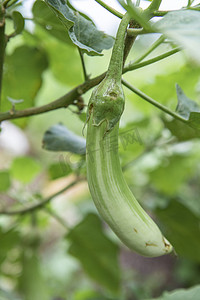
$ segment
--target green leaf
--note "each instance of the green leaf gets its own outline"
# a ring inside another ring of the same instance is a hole
[[[200,112],[191,112],[189,118],[189,122],[190,126],[198,130],[200,130]]]
[[[20,237],[19,234],[16,230],[12,229],[5,231],[0,227],[0,239],[1,243],[0,250],[0,264],[5,260],[10,250],[16,247],[17,243],[18,245],[20,241]]]
[[[34,18],[35,23],[39,25],[47,32],[51,35],[57,38],[57,39],[70,45],[74,45],[70,39],[65,27],[62,23],[56,16],[55,14],[44,1],[40,0],[37,0],[34,4],[32,10]]]
[[[85,18],[77,12],[72,10],[64,1],[60,0],[46,0],[47,4],[52,8],[58,18],[59,18],[66,28],[73,43],[79,47],[84,52],[90,55],[101,55],[102,50],[111,48],[113,44],[114,40],[111,36],[109,36],[102,32],[97,30],[96,26],[89,20]]]
[[[168,37],[188,51],[190,57],[200,63],[200,54],[199,50],[200,46],[200,34],[199,36],[200,28],[200,12],[192,10],[180,10],[178,11],[170,12],[165,15],[162,19],[155,24],[155,29],[163,33]]]
[[[83,138],[75,134],[68,129],[63,125],[61,124],[56,124],[58,125],[54,125],[47,130],[44,134],[43,141],[42,141],[44,149],[52,151],[68,151],[77,154],[85,154],[86,152],[86,140]]]
[[[50,165],[48,169],[48,173],[50,177],[50,179],[54,180],[55,179],[65,176],[71,173],[72,171],[71,167],[63,161],[58,162],[60,163],[55,163]]]
[[[176,194],[178,189],[181,188],[181,184],[182,184],[193,174],[194,170],[194,166],[196,165],[196,161],[194,159],[194,162],[191,156],[180,155],[176,154],[164,159],[161,163],[157,168],[150,172],[150,180],[157,189],[161,192],[166,194],[167,195],[172,195]]]
[[[161,297],[152,299],[148,299],[151,300],[199,300],[200,290],[200,285],[199,285],[192,287],[188,289],[180,289],[170,292],[164,292],[164,293]]]
[[[41,166],[38,161],[30,157],[18,157],[13,160],[10,171],[12,176],[16,179],[20,181],[25,184],[31,182],[41,170]]]
[[[78,85],[83,79],[83,77],[81,69],[80,58],[77,50],[75,47],[71,47],[68,45],[63,43],[59,43],[54,39],[50,39],[47,37],[42,38],[44,39],[43,43],[44,45],[50,61],[50,67],[52,72],[56,79],[63,83],[69,87],[70,86],[74,87],[74,85]]]
[[[30,248],[28,252],[25,248],[25,250],[23,250],[22,259],[22,272],[18,280],[18,287],[21,294],[23,295],[24,299],[31,300],[36,300],[40,299],[45,300],[49,300],[48,287],[44,280],[43,274],[42,273],[39,259],[36,253],[34,253]]]
[[[20,34],[23,31],[24,27],[25,24],[24,19],[20,12],[16,11],[15,10],[12,14],[12,18],[14,23],[15,32],[16,34]]]
[[[176,85],[176,89],[178,101],[178,104],[176,108],[176,112],[180,114],[182,116],[187,119],[189,119],[191,111],[192,112],[200,112],[200,106],[194,101],[190,99],[186,96],[181,88],[177,83]]]
[[[34,101],[37,94],[41,86],[42,82],[42,74],[47,67],[48,66],[46,54],[40,49],[40,50],[34,47],[30,47],[25,45],[22,45],[15,49],[11,55],[6,56],[5,61],[4,74],[3,78],[2,101],[2,111],[6,111],[11,109],[11,104],[8,100],[7,97],[14,99],[21,99],[25,100],[21,103],[17,104],[17,109],[24,109],[34,105]],[[22,126],[26,125],[25,124],[25,119],[20,119],[15,121],[16,123]]]
[[[105,236],[102,230],[101,223],[98,217],[94,214],[88,214],[82,222],[81,222],[71,230],[67,236],[67,238],[71,243],[69,249],[69,253],[78,259],[81,263],[85,271],[91,278],[107,288],[108,289],[113,292],[119,292],[120,276],[120,272],[118,262],[118,248],[116,244],[115,244]]]
[[[84,123],[86,122],[87,118],[87,114],[84,112],[82,112],[82,113],[78,115],[79,119]]]
[[[200,72],[200,68],[195,65],[185,65],[169,73],[165,73],[161,75],[156,76],[156,78],[149,84],[142,87],[142,90],[148,95],[155,99],[159,102],[163,104],[167,104],[170,108],[175,110],[176,106],[177,98],[175,87],[177,81],[180,86],[184,87],[184,91],[186,94],[190,94],[191,98],[196,98],[195,87],[196,85],[197,87]],[[135,104],[140,107],[144,110],[145,103],[139,101]],[[148,104],[149,110],[152,105]],[[165,91],[164,93],[161,91]]]
[[[194,261],[200,262],[200,255],[199,257],[200,249],[200,244],[199,240],[200,234],[200,228],[199,226],[200,218],[198,217],[182,204],[175,200],[172,200],[167,207],[163,208],[156,208],[156,214],[161,222],[166,225],[163,229],[164,233],[167,237],[174,247],[177,254],[178,255],[185,257]]]
[[[11,184],[10,178],[10,174],[9,171],[5,170],[4,171],[0,171],[0,192],[4,192],[8,190]]]
[[[200,136],[200,131],[197,129],[191,127],[178,120],[174,119],[171,121],[170,121],[163,119],[163,122],[165,125],[176,138],[177,136],[178,141],[184,141],[192,139],[199,138]]]
[[[74,296],[74,300],[114,300],[113,298],[111,299],[112,298],[105,297],[101,294],[95,291],[91,290],[87,290],[83,289],[85,290],[77,291],[76,292]]]

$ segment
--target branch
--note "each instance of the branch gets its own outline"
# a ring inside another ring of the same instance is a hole
[[[74,101],[80,97],[81,95],[85,93],[96,85],[100,83],[103,79],[105,77],[106,73],[104,73],[92,79],[91,79],[76,87],[66,94],[65,95],[50,103],[39,107],[33,107],[22,110],[17,111],[17,110],[13,111],[13,110],[5,112],[0,114],[0,122],[4,121],[5,120],[15,119],[35,115],[41,114],[49,111],[54,110],[61,108],[65,108],[72,104],[74,104]],[[165,58],[181,50],[179,49],[181,48],[176,48],[169,51],[154,58],[145,61],[141,63],[136,63],[130,64],[124,67],[123,72],[123,74],[130,71],[137,69],[156,62]]]
[[[192,6],[184,8],[178,10],[162,11],[155,11],[153,12],[153,16],[162,17],[166,15],[167,13],[179,11],[192,10],[200,11],[200,6]]]
[[[1,3],[0,6],[0,108],[1,106],[1,102],[2,86],[3,72],[3,68],[5,52],[6,44],[5,27],[5,9],[3,5]]]
[[[153,0],[146,10],[148,13],[152,13],[156,10],[158,10],[162,1],[163,0]]]
[[[94,0],[108,11],[119,18],[123,19],[121,18],[123,18],[123,14],[122,14],[116,10],[105,3],[103,1],[99,0]]]
[[[80,182],[86,179],[81,177],[79,178],[78,178],[72,182],[64,188],[50,196],[44,199],[40,202],[31,206],[21,209],[8,211],[4,210],[0,211],[0,215],[21,215],[32,212],[47,205],[51,200],[61,194],[75,185]]]
[[[134,63],[129,63],[128,65],[124,67],[123,72],[123,74],[129,71],[130,71],[146,66],[159,61],[172,55],[180,51],[182,49],[178,47],[164,53],[160,55],[145,61],[138,63],[132,62]]]
[[[150,54],[154,50],[161,44],[164,42],[165,38],[162,34],[146,51],[144,54],[143,54],[138,58],[134,61],[134,63],[138,63],[140,62]]]
[[[83,54],[80,48],[78,47],[77,46],[79,54],[80,55],[81,63],[83,71],[84,79],[86,82],[89,78],[89,77],[87,73],[84,59]]]
[[[41,114],[49,111],[61,108],[65,108],[74,103],[74,102],[77,98],[102,81],[102,80],[105,76],[106,72],[92,79],[87,81],[80,85],[79,85],[70,91],[66,94],[54,101],[48,104],[38,107],[33,107],[22,110],[16,111],[18,110],[12,111],[8,111],[0,114],[0,122],[1,122],[5,120],[15,119],[35,115]]]
[[[158,102],[156,101],[152,98],[141,91],[133,86],[129,83],[123,79],[122,78],[122,82],[124,85],[125,86],[136,94],[146,101],[150,103],[156,107],[163,111],[174,118],[184,123],[187,123],[188,125],[188,121],[184,118],[182,117],[178,114],[172,111]]]
[[[129,36],[126,32],[125,45],[124,50],[123,65],[124,67],[125,62],[132,47],[136,39],[136,36]],[[131,20],[129,24],[129,28],[137,28],[141,26],[136,22],[137,21]]]

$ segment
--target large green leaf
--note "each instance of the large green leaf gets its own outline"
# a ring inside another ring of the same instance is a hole
[[[199,285],[192,287],[188,289],[180,289],[170,292],[164,292],[164,293],[161,297],[152,299],[148,299],[151,300],[199,300],[200,290],[200,285]]]
[[[44,134],[43,141],[42,141],[44,149],[52,151],[68,151],[77,154],[85,154],[86,152],[86,142],[85,138],[82,137],[75,134],[71,131],[61,124],[56,124],[58,125],[54,125],[47,130]]]
[[[175,119],[171,121],[166,120],[164,119],[163,121],[166,127],[170,130],[172,134],[178,138],[178,140],[182,141],[195,138],[200,137],[200,112],[200,107],[197,102],[194,101],[187,97],[179,85],[177,83],[176,88],[178,103],[176,108],[176,112],[186,119],[188,120],[189,118],[189,124],[186,124]]]
[[[162,19],[155,24],[155,29],[163,33],[168,37],[188,51],[190,57],[200,63],[200,54],[199,50],[200,46],[200,34],[199,36],[200,28],[200,12],[192,10],[182,10],[167,13]]]
[[[71,244],[69,248],[69,253],[77,258],[81,263],[85,271],[90,277],[98,282],[113,292],[117,292],[119,290],[120,278],[120,274],[118,262],[118,246],[109,239],[104,234],[102,230],[101,223],[98,217],[94,214],[88,214],[84,219],[84,220],[71,230],[67,236],[67,239],[70,240]]]
[[[15,51],[11,55],[7,55],[5,59],[4,75],[3,80],[2,110],[3,111],[10,110],[12,106],[8,100],[8,97],[15,99],[23,99],[24,101],[16,105],[16,109],[22,109],[27,108],[34,105],[34,101],[35,97],[41,86],[42,82],[42,72],[46,69],[48,65],[46,56],[44,52],[34,47],[30,47],[25,45],[22,45],[15,49]],[[25,125],[25,120],[20,119],[15,122],[21,125]]]
[[[198,128],[193,128],[187,124],[184,123],[176,119],[174,119],[171,121],[169,121],[165,119],[163,119],[163,121],[165,125],[170,131],[178,140],[179,141],[184,141],[192,139],[199,138],[200,136],[200,130],[196,129]]]
[[[73,45],[73,44],[67,32],[65,27],[62,23],[56,16],[55,14],[44,1],[41,0],[37,0],[34,4],[32,10],[34,18],[35,23],[39,24],[44,30],[61,41]]]
[[[195,165],[196,165],[196,161],[192,159],[192,157],[188,155],[182,155],[176,154],[164,159],[157,168],[150,172],[150,180],[156,188],[159,191],[166,194],[167,195],[174,195],[178,192],[177,191],[186,180],[193,174]]]
[[[193,112],[200,112],[200,106],[194,101],[187,97],[179,85],[177,83],[176,88],[177,96],[178,100],[178,104],[176,109],[177,113],[178,113],[186,119],[189,119],[190,113]]]
[[[182,204],[175,200],[172,200],[167,207],[163,208],[156,208],[156,214],[162,223],[166,226],[163,228],[164,232],[174,247],[178,255],[185,257],[194,261],[200,262],[200,239],[199,241],[200,233],[200,226],[199,228],[200,219],[187,208]]]
[[[16,230],[12,229],[11,229],[7,231],[3,230],[0,226],[0,260],[0,264],[5,260],[10,250],[14,248],[17,245],[15,244],[19,244],[20,240],[20,238],[19,234]]]
[[[19,278],[18,279],[18,287],[21,294],[26,300],[36,300],[40,299],[45,300],[49,300],[48,285],[46,284],[41,270],[40,261],[36,253],[34,252],[30,249],[23,249],[22,260],[22,271]]]
[[[23,183],[28,183],[36,177],[41,170],[41,166],[40,166],[39,162],[34,159],[30,157],[18,157],[14,159],[11,166],[11,175],[12,175],[14,179],[16,179],[22,182]]]
[[[57,79],[62,83],[68,86],[72,86],[73,87],[76,85],[80,84],[83,80],[83,71],[82,73],[80,58],[77,50],[75,47],[71,47],[68,45],[63,43],[59,43],[54,39],[50,39],[44,35],[44,39],[43,43],[49,58],[51,70],[56,79]]]
[[[10,175],[9,171],[5,170],[1,171],[0,172],[0,192],[5,191],[7,191],[9,188],[11,184],[10,177]]]
[[[89,55],[101,55],[102,50],[111,48],[113,44],[114,40],[113,38],[98,30],[94,24],[89,20],[77,12],[73,10],[69,7],[65,1],[61,0],[46,0],[47,4],[52,8],[58,18],[59,18],[66,28],[73,43]]]
[[[190,126],[199,131],[200,131],[200,112],[191,112],[189,118],[188,123],[189,121]]]

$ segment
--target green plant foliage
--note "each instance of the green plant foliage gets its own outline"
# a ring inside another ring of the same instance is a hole
[[[2,131],[0,128],[0,300],[168,300],[200,300],[200,279],[200,200],[200,163],[200,107],[200,4],[195,5],[193,0],[185,1],[183,9],[177,0],[180,10],[170,12],[161,17],[148,21],[139,7],[142,1],[118,0],[113,8],[125,13],[126,8],[143,28],[156,30],[158,33],[139,35],[136,39],[126,61],[126,67],[146,53],[150,53],[141,62],[161,55],[176,46],[183,47],[182,51],[163,60],[124,74],[126,81],[139,88],[143,92],[173,112],[188,120],[190,126],[170,116],[164,111],[152,105],[125,87],[125,110],[120,122],[118,145],[119,149],[120,163],[129,187],[156,222],[174,247],[176,253],[153,259],[143,258],[123,247],[114,234],[98,218],[87,187],[85,157],[85,141],[82,135],[83,124],[86,120],[85,109],[93,89],[91,85],[93,77],[106,71],[110,60],[110,51],[103,51],[113,46],[114,38],[98,30],[96,26],[98,20],[92,10],[92,2],[103,11],[101,6],[92,1],[86,12],[85,1],[57,0],[39,0],[31,1],[1,0],[6,7],[5,12],[5,32],[7,36],[3,36],[4,11],[0,3],[0,70],[4,57],[3,72],[3,82],[0,88],[0,120],[4,118],[6,112],[11,116],[17,111],[46,105],[71,91],[79,85],[84,85],[76,91],[80,94],[81,112],[76,105],[24,118],[2,121]],[[27,137],[30,147],[29,154],[24,155],[23,148],[16,139],[18,132]],[[102,17],[102,26],[106,25],[106,13],[110,18],[107,30],[112,30],[114,23],[121,20],[105,10],[105,19]],[[161,32],[167,39],[152,52],[148,51]],[[35,211],[28,211],[29,207],[36,205],[58,192],[59,196],[52,198],[47,205],[41,206]],[[158,0],[146,0],[145,4],[154,7],[165,2]],[[77,179],[84,180],[76,183],[65,192],[60,194],[61,190]],[[86,85],[81,58],[83,58],[88,79]],[[5,56],[2,46],[4,37],[7,42]],[[44,134],[44,149],[41,142]],[[163,15],[163,6],[159,15]],[[154,14],[159,14],[156,7]],[[93,21],[88,15],[93,16]],[[74,103],[80,99],[74,99]]]
[[[113,38],[100,31],[98,31],[94,24],[90,21],[74,11],[64,2],[60,0],[46,0],[47,4],[53,9],[57,17],[59,18],[66,28],[73,43],[89,55],[101,55],[102,50],[111,48],[113,44],[114,40]]]
[[[200,285],[198,285],[188,289],[181,289],[170,292],[165,292],[161,297],[152,299],[150,300],[198,300],[199,298],[200,289]]]
[[[9,171],[5,170],[1,171],[0,172],[0,192],[4,192],[8,190],[11,184],[10,178],[10,174]]]
[[[80,223],[71,230],[67,236],[67,238],[71,243],[68,252],[72,255],[76,257],[81,263],[85,271],[91,278],[107,288],[108,289],[113,292],[119,292],[120,278],[119,267],[117,258],[118,254],[118,249],[117,245],[112,242],[108,237],[104,235],[99,218],[94,214],[88,214]]]
[[[36,253],[35,253],[30,249],[24,249],[22,255],[22,271],[18,283],[19,281],[18,289],[25,299],[30,300],[39,300],[37,299],[49,300],[49,298],[48,287],[44,280],[44,278],[41,270],[40,263],[39,259]]]
[[[158,191],[162,192],[167,195],[174,195],[178,192],[177,191],[186,180],[193,174],[196,163],[196,160],[194,160],[188,155],[184,155],[176,154],[171,156],[166,159],[165,157],[162,161],[162,162],[157,168],[150,172],[150,175],[151,181]]]
[[[16,247],[16,245],[19,245],[20,241],[20,236],[19,232],[14,229],[4,230],[1,226],[0,229],[0,239],[1,243],[0,250],[0,266],[2,263],[7,257],[10,251]]]
[[[178,113],[182,116],[187,119],[189,118],[191,112],[200,112],[200,106],[194,101],[188,98],[184,93],[180,86],[177,83],[176,88],[177,96],[178,100],[178,104],[176,109],[177,113]]]
[[[179,86],[184,87],[184,93],[191,98],[196,99],[195,87],[198,82],[198,78],[200,70],[198,66],[193,66],[185,65],[178,68],[178,70],[175,69],[169,73],[166,73],[161,75],[157,75],[149,84],[142,87],[144,92],[159,102],[163,104],[167,104],[171,108],[175,110],[176,106],[177,97],[175,85],[176,86],[177,82]],[[151,105],[147,103],[147,104],[140,100],[135,104],[141,107],[141,111],[143,106],[147,106],[151,108]],[[166,92],[161,93],[162,89]]]
[[[178,140],[179,141],[185,141],[193,139],[198,138],[200,137],[200,131],[196,128],[193,128],[182,122],[174,119],[171,121],[169,121],[165,119],[163,119],[163,123]],[[197,125],[196,127],[199,125],[197,123]],[[198,122],[198,119],[197,120]]]
[[[15,33],[17,34],[19,34],[23,31],[24,27],[25,24],[24,19],[20,12],[16,11],[15,10],[12,14],[12,16],[14,23]]]
[[[38,161],[37,161],[33,158],[25,156],[23,157],[18,157],[13,160],[10,171],[13,178],[26,184],[31,182],[41,171],[41,166]]]
[[[200,262],[200,255],[199,257],[200,249],[200,245],[198,237],[200,236],[200,228],[199,226],[200,218],[196,216],[187,208],[184,205],[173,199],[168,206],[162,209],[161,208],[156,210],[156,214],[162,223],[165,224],[165,231],[168,238],[173,245],[178,256],[182,256],[194,261]]]
[[[155,24],[155,29],[163,33],[168,37],[188,51],[190,57],[200,63],[200,54],[198,49],[200,48],[200,38],[199,34],[200,28],[200,12],[191,10],[176,11],[167,13],[162,19]]]
[[[69,175],[72,171],[71,167],[69,166],[70,165],[65,163],[67,162],[61,161],[59,163],[55,163],[50,165],[48,169],[48,173],[50,177],[50,179],[54,180],[55,179],[65,176]]]
[[[8,96],[14,99],[22,99],[25,100],[21,103],[17,104],[17,109],[23,109],[34,105],[35,96],[36,96],[41,86],[42,82],[42,74],[48,65],[47,58],[43,50],[32,47],[26,45],[22,45],[15,49],[15,50],[11,55],[7,55],[5,59],[4,77],[3,81],[2,110],[4,111],[11,110],[11,105],[7,98]],[[25,120],[17,120],[16,122],[21,125],[25,125]]]
[[[58,39],[58,40],[66,43],[72,46],[73,44],[67,32],[65,27],[56,16],[54,13],[48,6],[44,1],[38,0],[34,3],[32,10],[34,18],[34,22],[39,25],[49,34],[53,36]]]

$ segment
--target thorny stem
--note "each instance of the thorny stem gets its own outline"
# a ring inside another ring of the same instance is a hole
[[[94,0],[108,11],[114,15],[122,19],[123,18],[123,14],[122,14],[116,10],[105,3],[103,1],[99,0]]]
[[[64,188],[50,196],[44,199],[40,202],[31,206],[24,208],[21,209],[8,211],[4,210],[0,211],[0,215],[21,215],[32,212],[40,208],[44,207],[54,198],[61,194],[75,185],[81,181],[83,181],[85,178],[80,177],[73,181]]]
[[[156,107],[163,111],[174,118],[184,123],[188,123],[188,121],[187,120],[176,113],[172,111],[158,102],[135,87],[123,79],[122,78],[122,82],[124,86],[125,86],[139,96],[146,101],[150,103]]]

